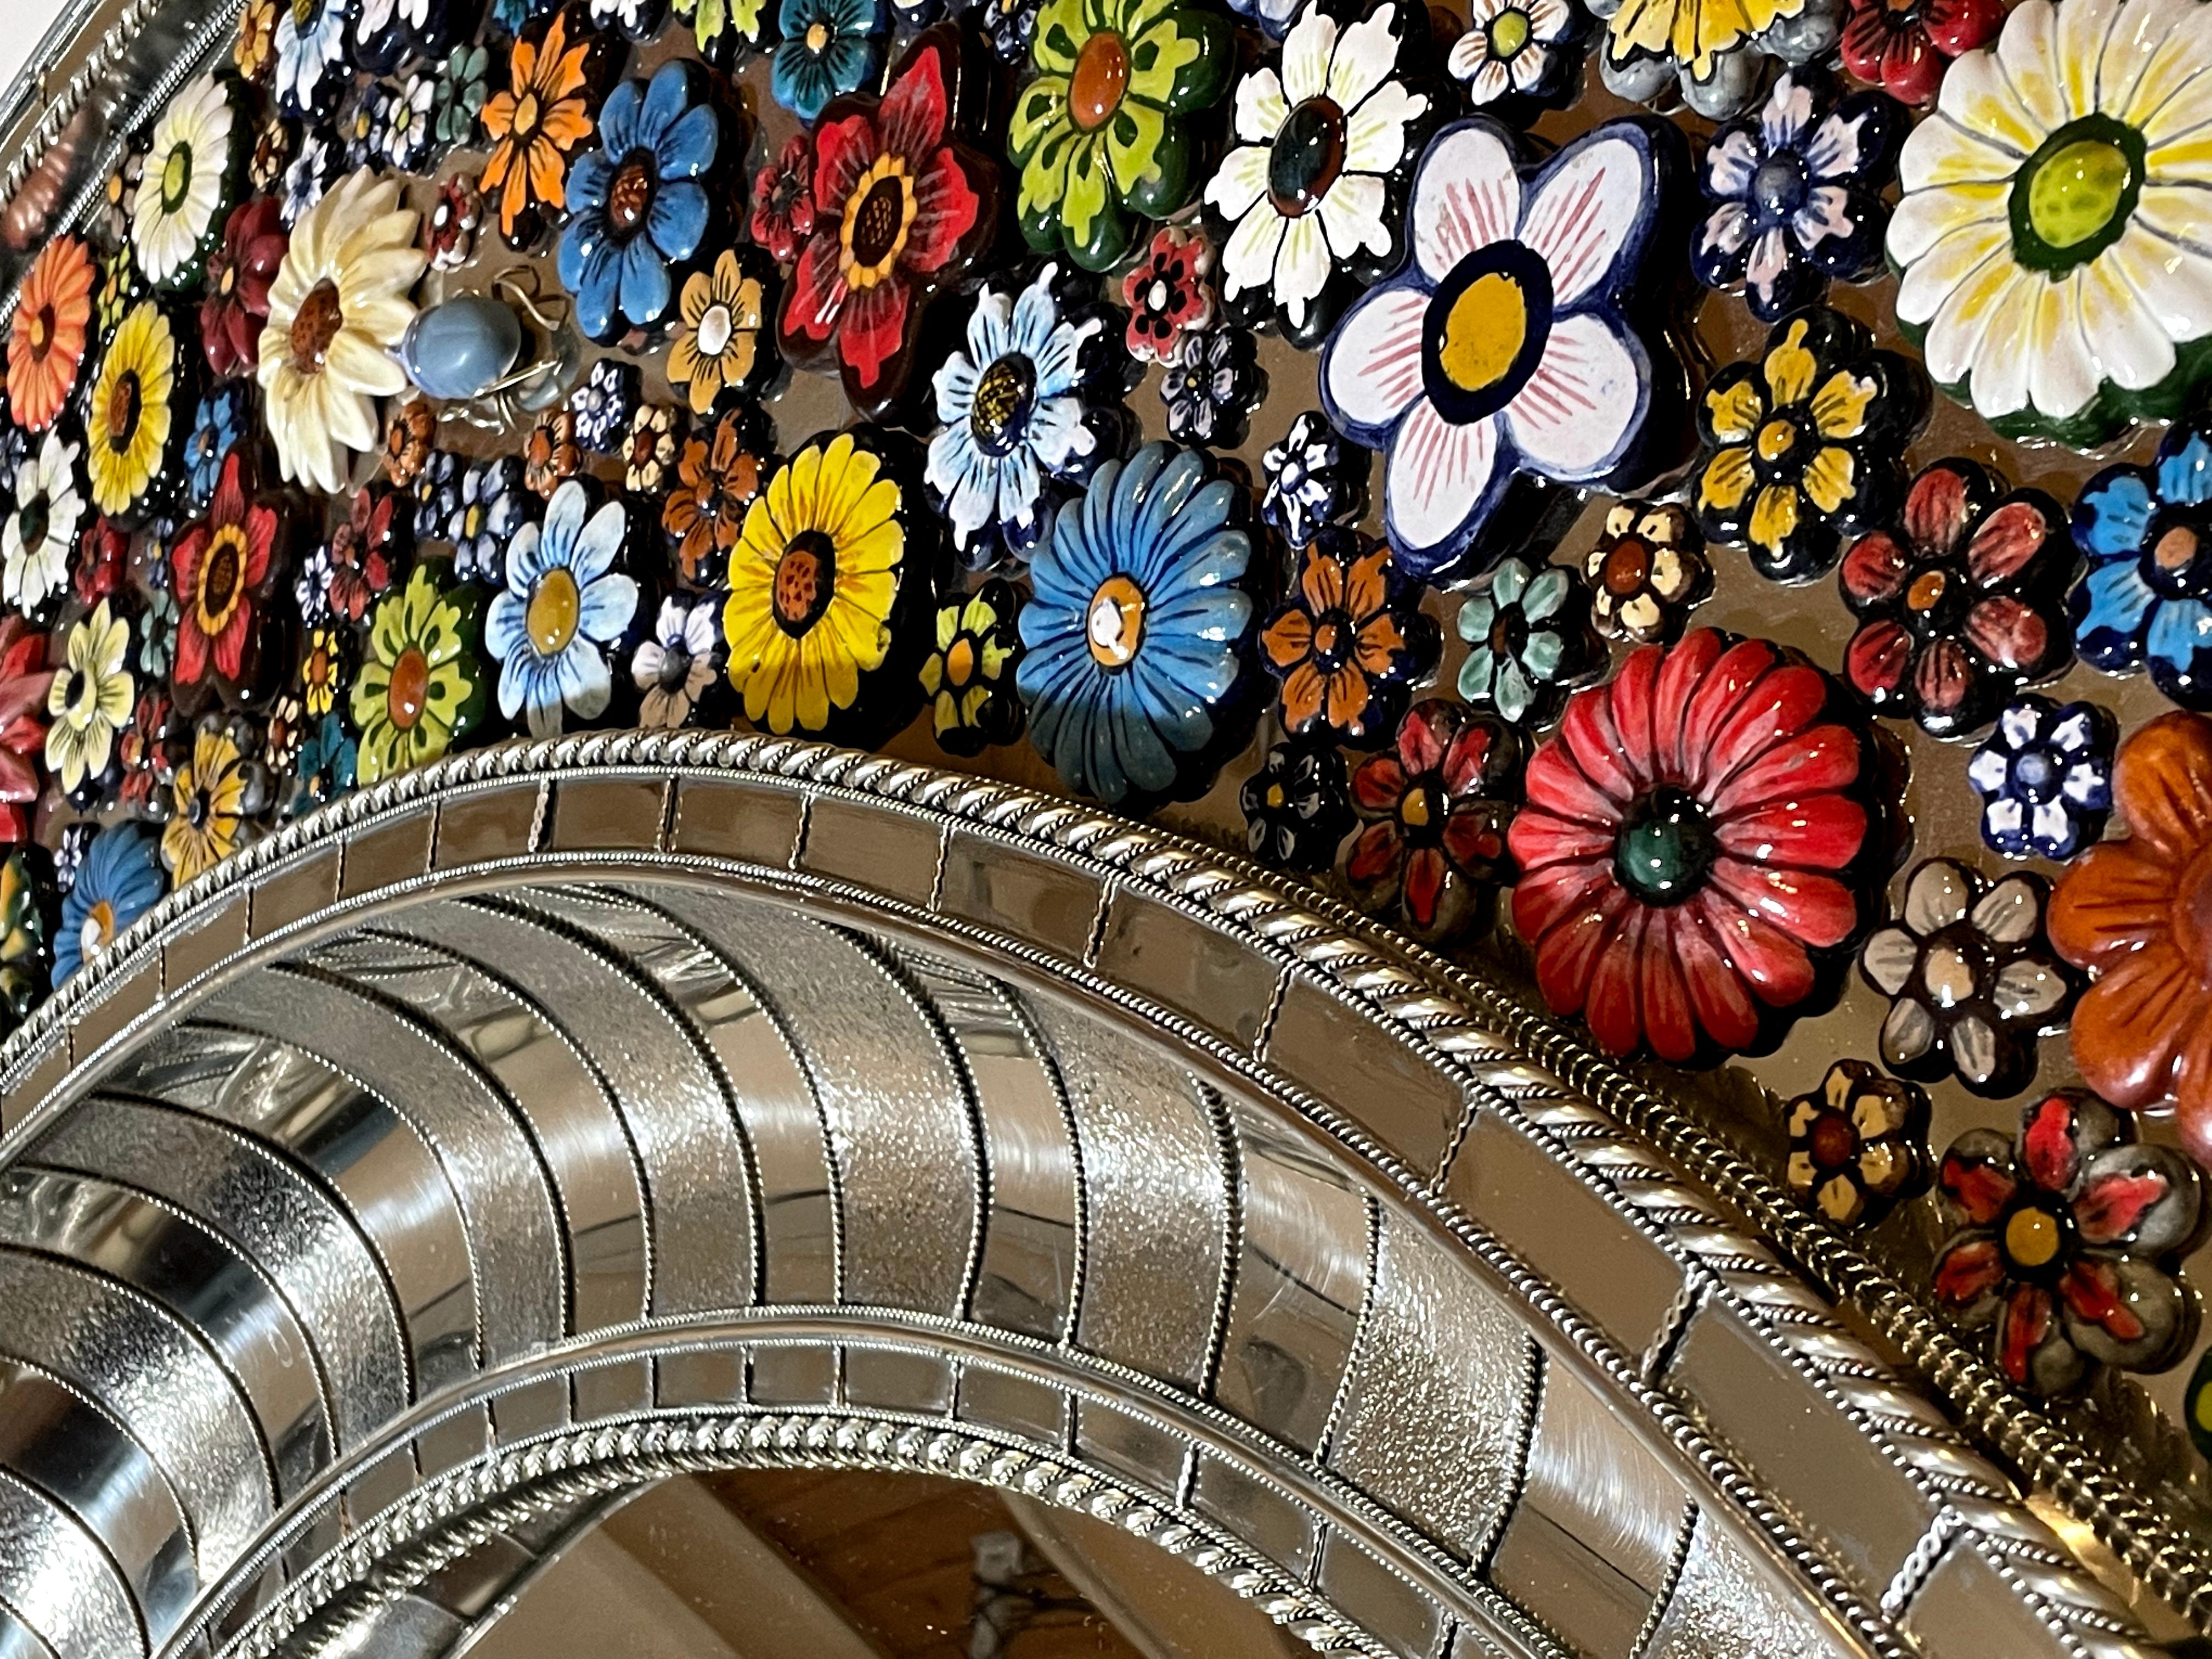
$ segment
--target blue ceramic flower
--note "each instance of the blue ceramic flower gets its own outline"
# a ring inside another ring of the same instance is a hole
[[[1018,688],[1030,712],[1031,741],[1072,791],[1117,805],[1128,799],[1176,794],[1211,781],[1206,763],[1241,735],[1252,662],[1253,604],[1241,586],[1252,555],[1249,536],[1237,523],[1243,493],[1234,482],[1214,476],[1205,454],[1157,443],[1098,468],[1083,498],[1061,507],[1052,538],[1030,567],[1033,597],[1018,625],[1026,652],[1017,672]]]
[[[350,76],[344,62],[346,29],[352,12],[351,0],[307,0],[307,3],[280,7],[275,37],[276,100],[281,113],[295,117],[312,117],[327,102],[333,88],[343,88]]]
[[[1365,502],[1366,452],[1351,454],[1319,411],[1308,410],[1297,416],[1283,441],[1263,452],[1261,468],[1264,483],[1261,507],[1261,517],[1294,546],[1309,545],[1326,526],[1356,517]]]
[[[494,32],[511,36],[519,35],[532,21],[557,9],[558,0],[492,0],[488,10],[489,21]]]
[[[2090,564],[2069,597],[2077,652],[2084,662],[2116,676],[2147,668],[2153,681],[2174,702],[2199,710],[2212,708],[2212,428],[2200,422],[2175,425],[2161,441],[2150,467],[2121,464],[2104,470],[2086,484],[2072,511],[2074,536]]]
[[[636,366],[615,357],[594,360],[585,378],[570,394],[569,407],[574,419],[576,441],[592,454],[611,455],[620,450],[622,435],[638,404],[641,376]]]
[[[283,810],[287,817],[302,815],[353,789],[356,784],[359,744],[338,711],[332,709],[309,730],[295,763],[295,787]]]
[[[2060,706],[2047,697],[2027,694],[2003,709],[1990,736],[1977,749],[1967,767],[1967,777],[1982,800],[1981,836],[1993,850],[2013,859],[2037,855],[2062,862],[2101,836],[2111,806],[2114,724],[2107,712],[2084,702]]]
[[[878,69],[890,21],[886,0],[782,0],[778,14],[781,41],[772,56],[770,88],[776,101],[811,124],[832,98],[860,88]]]
[[[501,555],[525,520],[532,498],[525,488],[521,458],[511,454],[469,464],[450,483],[450,500],[442,490],[438,500],[443,520],[425,539],[441,537],[453,544],[456,575],[495,584],[502,580]]]
[[[704,100],[689,64],[672,59],[647,81],[625,80],[609,94],[597,115],[599,147],[579,156],[569,170],[565,194],[568,221],[558,243],[557,268],[563,284],[576,297],[578,327],[594,340],[612,341],[631,326],[653,327],[666,315],[675,294],[669,268],[696,253],[709,222],[709,202],[702,178],[715,163],[722,139],[719,117]]]
[[[185,448],[188,504],[196,509],[204,507],[213,495],[223,461],[240,441],[245,420],[245,392],[240,383],[224,383],[199,400]]]
[[[549,503],[544,524],[524,526],[507,548],[504,588],[491,601],[484,623],[485,648],[500,661],[499,704],[506,718],[524,720],[532,737],[559,735],[569,714],[587,721],[605,713],[611,699],[612,678],[607,655],[633,627],[641,598],[637,582],[614,568],[627,536],[627,510],[620,501],[611,501],[586,516],[590,503],[586,485],[574,478],[560,485]]]
[[[53,981],[57,985],[77,971],[87,958],[100,951],[161,899],[164,884],[155,836],[145,830],[125,822],[101,830],[87,850],[62,905],[60,930],[54,944]]]

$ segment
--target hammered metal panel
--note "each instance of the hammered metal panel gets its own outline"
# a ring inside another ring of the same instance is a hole
[[[39,1635],[21,1621],[3,1602],[0,1602],[0,1659],[56,1659],[53,1650]]]
[[[1860,1650],[1835,1624],[1789,1589],[1775,1567],[1747,1553],[1709,1515],[1700,1514],[1672,1595],[1638,1659],[1774,1659],[1780,1654],[1796,1659],[1854,1659]],[[1983,1650],[1992,1656],[2009,1651],[1995,1646]]]
[[[0,1593],[50,1639],[58,1659],[116,1659],[118,1655],[148,1653],[148,1639],[127,1589],[98,1542],[81,1524],[14,1476],[0,1469]]]

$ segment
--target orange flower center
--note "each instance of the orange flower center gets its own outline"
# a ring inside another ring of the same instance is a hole
[[[826,610],[835,588],[836,562],[834,544],[821,532],[807,531],[794,538],[779,561],[774,576],[771,602],[774,617],[787,634],[797,638],[806,634]]]
[[[1131,64],[1128,49],[1118,33],[1102,31],[1090,37],[1079,53],[1069,85],[1069,111],[1075,125],[1087,131],[1102,127],[1121,106],[1129,81]]]
[[[44,306],[33,312],[29,318],[27,333],[33,352],[43,355],[50,347],[55,333],[55,316],[52,306]]]
[[[125,446],[137,427],[141,401],[141,390],[136,372],[126,371],[118,376],[109,393],[105,411],[105,423],[108,440],[112,447],[120,448]]]
[[[410,731],[419,721],[427,705],[429,665],[422,651],[412,646],[401,653],[392,667],[387,692],[387,715],[392,726],[402,731]]]

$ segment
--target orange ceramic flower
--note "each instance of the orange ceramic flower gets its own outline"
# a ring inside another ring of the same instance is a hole
[[[2063,957],[2096,975],[2075,1009],[2070,1030],[2074,1055],[2085,1083],[2113,1104],[2134,1109],[2174,1100],[2185,1142],[2200,1161],[2212,1161],[2212,719],[2176,711],[2147,723],[2123,744],[2116,763],[2112,791],[2131,834],[2092,848],[2065,872],[2054,894],[2047,921],[2051,941]]]
[[[27,431],[43,431],[54,422],[76,385],[85,350],[94,273],[88,250],[81,239],[66,235],[55,238],[39,253],[25,276],[9,334],[7,386],[14,417]]]
[[[566,13],[556,12],[538,38],[518,37],[511,51],[508,88],[493,94],[482,111],[481,122],[493,145],[479,180],[483,198],[496,201],[501,234],[513,246],[526,246],[563,206],[568,155],[593,133],[589,93],[603,46],[594,35],[570,43]]]

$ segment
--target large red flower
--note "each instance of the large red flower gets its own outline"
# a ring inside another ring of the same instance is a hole
[[[205,359],[217,375],[228,378],[251,374],[257,367],[259,338],[269,315],[270,286],[289,246],[289,233],[282,220],[280,203],[275,198],[259,198],[234,207],[225,222],[222,241],[210,258],[199,319]]]
[[[880,102],[860,96],[839,99],[827,106],[814,137],[814,232],[802,248],[781,314],[779,331],[786,356],[795,361],[818,360],[835,353],[853,400],[868,412],[878,411],[897,398],[908,374],[910,343],[922,309],[939,289],[956,282],[988,240],[995,220],[996,167],[976,150],[947,138],[957,103],[960,48],[958,33],[942,26],[921,35],[895,72]]]
[[[250,677],[249,650],[257,635],[258,594],[269,580],[281,520],[274,506],[248,501],[244,486],[241,458],[234,452],[225,462],[206,515],[189,526],[178,538],[171,552],[174,591],[181,611],[173,680],[180,695],[216,678],[236,691]]]
[[[45,749],[48,691],[53,675],[46,666],[48,635],[30,627],[21,616],[10,612],[0,616],[0,847],[27,841],[30,832],[29,809],[40,793],[40,758]]]
[[[1538,750],[1525,775],[1526,802],[1508,830],[1508,848],[1524,872],[1512,896],[1513,922],[1535,950],[1538,986],[1555,1012],[1582,1014],[1601,1046],[1622,1054],[1645,1044],[1670,1062],[1752,1045],[1772,1015],[1805,1003],[1820,982],[1814,954],[1844,947],[1860,927],[1863,902],[1853,878],[1869,834],[1865,750],[1860,732],[1830,718],[1832,689],[1826,677],[1769,643],[1695,629],[1672,648],[1650,645],[1629,654],[1613,682],[1575,695],[1556,733]]]

